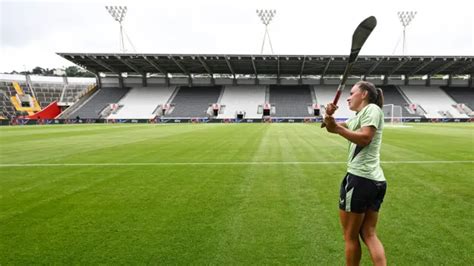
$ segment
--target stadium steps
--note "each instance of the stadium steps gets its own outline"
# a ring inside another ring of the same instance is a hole
[[[467,105],[472,111],[474,108],[474,89],[466,87],[442,87],[442,90],[451,98],[457,103],[461,103]]]
[[[223,106],[223,112],[218,114],[218,118],[223,119],[236,118],[237,112],[243,112],[245,118],[253,119],[257,119],[262,118],[262,113],[258,114],[259,105],[261,106],[265,101],[265,96],[266,86],[252,85],[226,85],[224,91],[223,95],[219,103]]]
[[[171,104],[178,93],[180,89],[180,87],[178,86],[176,86],[172,94],[166,103],[167,104]]]
[[[221,86],[211,86],[193,87],[181,86],[170,105],[175,106],[171,112],[171,113],[165,115],[165,117],[177,117],[181,118],[202,117],[207,117],[210,115],[207,113],[210,104],[216,103],[221,92],[222,88]]]
[[[394,86],[397,90],[400,95],[402,96],[406,103],[410,104],[413,102],[410,99],[405,93],[399,86]]]
[[[221,91],[217,100],[216,103],[220,104],[220,103],[225,92],[226,87],[222,87]]]
[[[314,105],[314,103],[319,104],[317,101],[315,90],[315,87],[314,86],[310,86],[310,90],[312,102]]]
[[[11,95],[10,100],[16,111],[23,112],[27,112],[29,116],[30,115],[32,115],[35,113],[30,109],[32,108],[28,108],[22,107],[18,100],[16,96],[12,96]]]
[[[401,91],[397,86],[389,85],[381,87],[383,91],[384,99],[384,104],[391,104],[401,106],[402,110],[402,116],[405,117],[419,117],[420,115],[411,113],[406,109],[409,105],[410,103],[406,96]]]
[[[81,96],[77,102],[71,105],[62,112],[57,118],[60,119],[67,119],[74,118],[69,115],[77,110],[83,106],[97,91],[97,86],[94,85],[94,86],[90,88],[88,92],[87,92],[82,96]]]
[[[309,85],[294,85],[290,86],[278,85],[270,85],[270,103],[276,107],[274,117],[305,117],[310,116],[308,109],[308,105],[312,104],[311,94]]]
[[[41,111],[41,107],[38,102],[36,98],[28,91],[30,90],[26,91],[28,92],[27,95],[17,81],[13,81],[12,84],[14,89],[16,93],[15,95],[10,96],[10,100],[14,107],[15,107],[16,111],[22,112],[26,112],[29,114],[27,115],[32,115],[36,112]],[[29,96],[30,100],[30,103],[34,103],[32,107],[23,107],[20,101],[18,100],[17,95],[23,96],[25,97]]]
[[[82,119],[97,119],[101,118],[101,111],[105,108],[112,103],[118,103],[121,98],[128,92],[129,88],[101,88],[88,99],[88,101],[83,104],[81,108],[78,109],[70,114],[71,117],[75,117],[79,116]]]
[[[265,91],[265,103],[270,103],[270,86],[266,86]]]
[[[418,105],[423,107],[426,112],[425,118],[433,118],[437,119],[446,118],[468,118],[468,115],[461,113],[454,107],[456,103],[451,97],[446,94],[446,92],[439,87],[411,86],[404,86],[400,87],[411,100]]]
[[[162,86],[160,87],[137,87],[133,88],[122,98],[118,104],[122,107],[117,111],[111,114],[108,118],[111,119],[150,119],[155,118],[157,110],[159,113],[159,107],[163,104],[167,102],[174,90],[174,87]]]
[[[12,83],[14,88],[17,93],[17,94],[22,95],[24,95],[23,89],[22,89],[18,83],[19,82],[13,81]]]
[[[333,101],[335,94],[335,87],[332,85],[315,85],[315,92],[317,100],[321,107],[321,110],[325,110],[325,105],[330,102],[334,102]],[[338,104],[339,107],[337,111],[334,115],[336,118],[345,119],[353,117],[355,113],[349,109],[346,99],[350,96],[350,91],[351,90],[347,89],[343,90]]]

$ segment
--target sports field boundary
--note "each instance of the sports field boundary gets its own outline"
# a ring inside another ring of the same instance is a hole
[[[122,167],[133,166],[159,166],[190,165],[261,165],[320,165],[343,164],[347,164],[347,161],[317,161],[313,162],[299,161],[294,161],[292,162],[160,162],[138,163],[123,163],[119,162],[115,163],[46,163],[4,164],[0,164],[0,167],[63,167],[86,166],[118,166]],[[470,164],[474,163],[474,160],[434,160],[428,161],[381,161],[381,164]]]

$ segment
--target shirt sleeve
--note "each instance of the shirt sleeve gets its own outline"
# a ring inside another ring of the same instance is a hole
[[[347,126],[350,130],[354,130],[353,126],[354,128],[353,122],[356,118],[357,117],[352,117],[348,119],[345,121],[345,122]]]
[[[360,124],[361,128],[363,127],[372,126],[376,128],[377,130],[380,126],[380,122],[382,118],[381,116],[382,114],[379,107],[373,104],[370,104],[366,109],[362,116],[361,115]]]

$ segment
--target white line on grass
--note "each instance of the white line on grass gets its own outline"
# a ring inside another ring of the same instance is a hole
[[[319,161],[313,162],[296,161],[292,162],[162,162],[140,163],[70,163],[35,163],[27,164],[0,164],[0,167],[60,167],[64,166],[68,167],[72,166],[162,166],[185,165],[298,165],[296,164],[305,165],[313,165],[336,164],[345,164],[348,162],[342,161]],[[474,161],[470,160],[462,161],[443,161],[382,161],[381,164],[455,164],[474,163]]]

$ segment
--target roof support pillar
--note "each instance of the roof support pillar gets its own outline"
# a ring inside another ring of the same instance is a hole
[[[96,81],[96,85],[99,89],[100,88],[102,87],[102,79],[99,73],[100,72],[96,72],[94,73],[96,77],[95,76]]]
[[[214,74],[211,74],[211,82],[212,86],[215,86],[216,85],[215,81]]]
[[[306,56],[304,56],[303,59],[300,69],[299,77],[298,82],[299,85],[302,85],[303,84],[302,80],[302,76],[304,69],[306,58]]]
[[[254,70],[255,78],[255,85],[259,85],[258,74],[254,59],[256,58],[252,57],[251,58],[252,66]]]
[[[118,78],[119,84],[119,88],[124,88],[124,81],[122,76],[120,72]]]
[[[281,82],[280,77],[280,59],[278,55],[276,59],[277,59],[277,85],[280,85]]]

